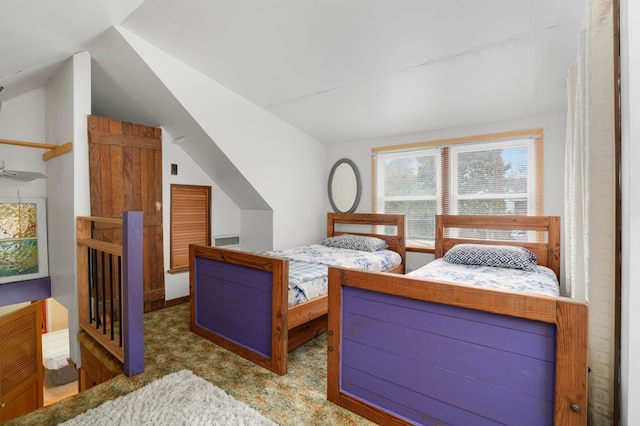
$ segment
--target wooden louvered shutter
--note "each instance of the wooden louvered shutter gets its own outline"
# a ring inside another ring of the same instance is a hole
[[[189,267],[189,244],[211,245],[211,228],[210,224],[211,188],[207,186],[185,185],[171,184],[171,251],[170,260],[171,268],[170,272],[180,272],[187,271]]]
[[[35,410],[43,406],[43,376],[41,329],[42,325],[41,302],[35,302],[23,308],[0,317],[0,423],[2,423]]]

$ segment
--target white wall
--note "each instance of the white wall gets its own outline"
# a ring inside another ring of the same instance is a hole
[[[170,189],[171,184],[182,184],[211,186],[212,205],[211,218],[212,236],[223,234],[241,234],[241,211],[230,199],[195,163],[174,140],[167,132],[163,131],[162,145],[163,197],[163,241],[165,273],[165,300],[175,299],[189,295],[189,276],[188,272],[173,274],[167,272],[170,266],[170,228],[171,224]],[[171,175],[171,164],[176,164],[178,168],[178,175]]]
[[[632,0],[620,0],[621,17],[620,27],[621,53],[621,134],[622,138],[621,155],[622,238],[621,263],[621,368],[620,393],[621,425],[640,425],[640,365],[637,361],[640,357],[640,289],[638,285],[640,281],[640,228],[640,188],[637,184],[640,180],[640,172],[637,167],[640,163],[640,94],[640,29],[638,19],[640,12],[640,3]]]
[[[19,303],[11,305],[1,306],[0,307],[0,316],[10,313],[27,306],[31,303],[29,302],[25,302],[23,303]]]
[[[245,210],[242,211],[241,221],[242,225],[242,249],[248,251],[256,251],[268,249],[272,248],[273,236],[273,229],[269,226],[264,226],[273,223],[273,212],[262,210]]]
[[[369,140],[364,140],[332,145],[328,147],[326,170],[327,178],[331,168],[336,161],[342,158],[348,158],[354,161],[359,170],[362,181],[362,196],[356,212],[371,212],[373,208],[372,203],[372,191],[371,148],[376,147],[387,146],[407,143],[428,141],[501,132],[539,128],[544,130],[544,214],[562,216],[564,205],[564,144],[566,129],[566,112],[562,111],[558,113],[532,117],[524,119],[499,122],[421,133]],[[412,270],[432,260],[434,256],[415,253],[407,253],[407,269]],[[331,208],[325,188],[324,199],[327,210]]]
[[[70,58],[49,80],[46,86],[46,142],[57,145],[73,141],[73,151],[47,160],[48,233],[50,257],[50,273],[52,285],[52,297],[68,309],[69,319],[70,347],[71,359],[80,366],[79,346],[76,337],[78,330],[78,311],[76,270],[76,216],[90,216],[88,154],[87,115],[91,113],[91,59],[88,53],[82,52]]]
[[[45,89],[39,89],[2,103],[2,109],[0,113],[0,138],[7,139],[41,143],[45,143],[45,129],[44,125],[45,107]],[[0,144],[0,161],[5,161],[5,168],[9,170],[17,170],[46,173],[46,165],[42,158],[44,150],[40,149]],[[40,179],[28,182],[22,182],[8,179],[0,178],[0,198],[16,199],[18,197],[23,198],[37,198],[46,199],[46,180]],[[0,316],[28,305],[28,303],[21,303],[13,305],[0,307]]]
[[[2,108],[0,112],[0,138],[5,139],[45,143],[45,92],[42,88],[2,103]],[[46,173],[46,165],[42,158],[44,150],[40,149],[0,144],[0,161],[5,161],[5,168],[9,170],[19,170]],[[40,179],[29,182],[23,182],[6,179],[0,179],[0,198],[15,198],[19,195],[28,198],[46,198],[46,180]]]

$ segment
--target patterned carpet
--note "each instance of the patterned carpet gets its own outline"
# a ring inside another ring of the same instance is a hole
[[[247,404],[280,425],[371,425],[372,423],[326,400],[326,339],[324,334],[289,353],[289,371],[287,375],[279,376],[240,357],[194,334],[189,331],[189,304],[182,304],[145,314],[145,372],[130,378],[122,374],[107,382],[54,404],[9,422],[5,425],[53,425],[69,419],[103,402],[131,392],[146,384],[167,374],[187,369],[222,389],[235,398]]]

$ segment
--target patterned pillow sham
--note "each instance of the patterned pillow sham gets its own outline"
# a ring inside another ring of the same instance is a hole
[[[455,264],[480,265],[523,270],[528,271],[536,271],[537,261],[536,255],[528,249],[517,246],[495,245],[467,244],[460,244],[453,247],[444,255],[443,260]]]
[[[373,237],[345,234],[334,237],[323,238],[322,245],[329,247],[349,249],[363,251],[374,252],[388,248],[387,242],[381,239]]]

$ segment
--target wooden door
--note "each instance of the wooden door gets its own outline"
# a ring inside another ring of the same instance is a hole
[[[44,371],[42,361],[42,346],[41,335],[42,319],[40,302],[35,302],[19,310],[0,316],[0,424],[33,411],[43,406],[43,389]]]
[[[97,116],[88,116],[91,211],[93,216],[122,218],[122,211],[143,211],[144,304],[146,312],[165,307],[162,204],[162,166],[161,129]],[[108,242],[121,243],[121,227],[104,224],[95,228],[94,237]]]

